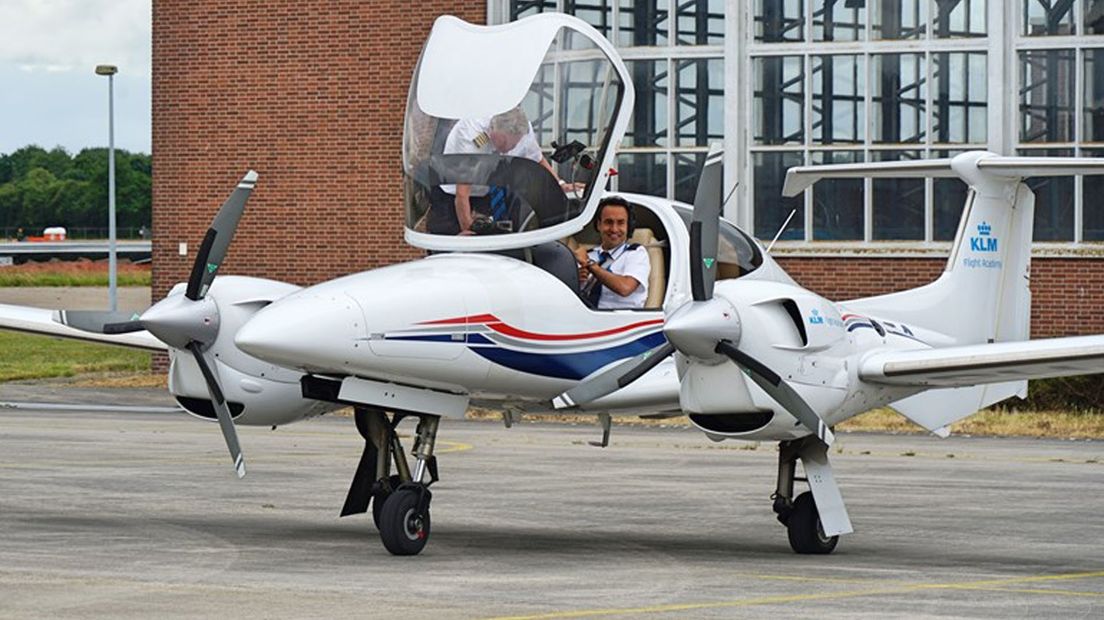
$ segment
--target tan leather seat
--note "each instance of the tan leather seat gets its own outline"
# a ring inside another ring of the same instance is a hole
[[[650,309],[658,309],[662,307],[666,288],[666,266],[663,251],[665,243],[657,240],[652,230],[647,228],[637,228],[631,237],[629,242],[638,244],[646,249],[650,264],[650,272],[648,286],[648,294],[644,307]],[[595,244],[589,243],[580,243],[573,237],[569,237],[563,241],[572,250],[581,247],[589,251]]]

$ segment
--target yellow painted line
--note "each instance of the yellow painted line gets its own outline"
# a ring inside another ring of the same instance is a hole
[[[980,586],[976,587],[963,585],[961,586],[946,586],[946,589],[981,591],[1018,593],[1083,597],[1104,597],[1104,592],[1094,592],[1053,589],[1027,588],[1013,588],[991,587]]]
[[[831,600],[906,593],[934,589],[981,589],[985,587],[1037,582],[1081,579],[1104,578],[1104,571],[1045,575],[957,583],[907,584],[849,591],[756,597],[741,600],[647,606],[628,608],[614,608],[568,611],[529,615],[496,617],[492,620],[537,620],[592,617],[616,615],[631,615],[693,611],[697,610],[734,608],[824,600]],[[1055,591],[1041,590],[1049,594]]]

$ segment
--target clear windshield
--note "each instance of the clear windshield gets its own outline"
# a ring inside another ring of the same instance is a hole
[[[751,272],[758,268],[762,263],[763,258],[758,245],[751,237],[722,218],[718,226],[717,275],[718,280],[738,278]],[[692,223],[693,213],[692,208],[677,206],[676,211],[683,221],[688,232]]]
[[[432,235],[457,236],[507,235],[559,225],[581,214],[601,178],[600,167],[611,144],[612,129],[625,89],[611,60],[589,38],[565,27],[550,31],[548,37],[496,36],[491,27],[459,36],[470,37],[471,44],[446,46],[428,42],[411,87],[404,128],[404,187],[407,229]],[[469,71],[474,63],[482,69],[470,79],[458,79],[449,66]],[[467,60],[431,58],[431,54],[458,54],[462,48]],[[530,50],[535,41],[546,46],[543,56]],[[488,71],[515,83],[501,84]],[[436,84],[423,84],[419,80],[437,80]]]

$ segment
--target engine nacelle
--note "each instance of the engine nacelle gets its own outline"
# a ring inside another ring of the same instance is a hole
[[[275,300],[297,291],[301,287],[277,281],[253,277],[221,275],[213,281],[206,297],[215,302],[219,317],[218,335],[207,351],[214,359],[214,369],[236,424],[264,426],[277,426],[316,416],[339,407],[330,403],[303,398],[300,383],[301,373],[268,363],[244,353],[233,344],[236,333],[255,313]],[[204,378],[191,352],[170,347],[169,391],[186,410],[199,417],[215,421],[216,417]],[[168,295],[183,295],[186,286],[182,283],[175,286]]]

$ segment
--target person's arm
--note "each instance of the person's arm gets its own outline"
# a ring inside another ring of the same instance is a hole
[[[540,165],[550,172],[564,190],[571,191],[579,191],[585,189],[585,183],[577,182],[573,183],[569,183],[561,179],[557,174],[547,159],[542,156],[540,161]]]
[[[627,296],[637,289],[642,284],[633,276],[616,274],[602,267],[596,262],[591,261],[587,264],[586,269],[592,275],[606,288],[623,297]]]
[[[454,205],[455,210],[460,229],[460,234],[470,234],[470,228],[474,220],[470,200],[471,190],[471,186],[467,184],[457,184],[456,189]]]

